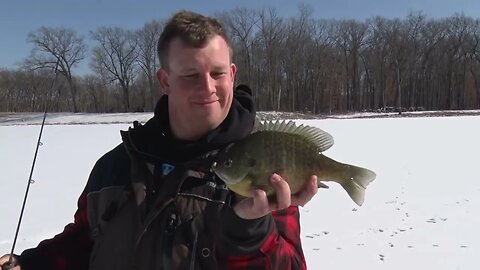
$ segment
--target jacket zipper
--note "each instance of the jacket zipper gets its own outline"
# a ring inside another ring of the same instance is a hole
[[[194,270],[195,268],[196,252],[197,246],[198,232],[195,232],[195,235],[192,247],[191,254],[190,266],[189,268],[190,270]]]
[[[174,200],[175,199],[171,198],[164,203],[163,203],[162,207],[161,207],[151,216],[150,217],[144,227],[136,242],[135,249],[138,248],[138,244],[139,245],[141,240],[151,224],[156,218],[170,203],[174,201]]]

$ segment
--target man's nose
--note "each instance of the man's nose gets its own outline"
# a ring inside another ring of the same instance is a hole
[[[201,86],[202,90],[204,90],[210,92],[215,92],[215,81],[209,73],[208,73],[203,76],[202,75]]]

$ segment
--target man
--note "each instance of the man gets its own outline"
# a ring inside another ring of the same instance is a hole
[[[158,42],[158,52],[161,64],[157,77],[165,95],[159,100],[153,117],[144,125],[134,124],[134,128],[121,132],[123,143],[102,157],[93,168],[85,189],[80,197],[74,223],[66,226],[63,232],[51,239],[43,241],[35,248],[26,250],[14,260],[18,265],[14,269],[245,269],[306,269],[300,239],[298,206],[307,203],[317,191],[316,177],[312,176],[303,191],[291,196],[288,184],[277,174],[272,175],[270,181],[276,191],[276,200],[269,200],[263,190],[252,190],[253,198],[237,198],[210,170],[216,152],[223,147],[248,135],[254,130],[255,112],[250,89],[244,85],[233,89],[236,67],[233,63],[229,41],[221,25],[216,19],[184,11],[174,15],[166,26]],[[1,265],[9,259],[6,254],[0,260]]]

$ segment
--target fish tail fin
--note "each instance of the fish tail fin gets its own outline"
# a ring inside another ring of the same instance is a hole
[[[368,169],[351,165],[345,164],[347,170],[345,170],[345,177],[344,181],[339,182],[352,199],[357,205],[361,206],[364,202],[365,190],[368,184],[376,178],[376,174],[372,171]]]

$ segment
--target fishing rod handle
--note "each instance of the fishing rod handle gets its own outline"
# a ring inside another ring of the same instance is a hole
[[[1,266],[1,270],[9,270],[17,266],[18,266],[18,256],[14,254],[10,254],[10,257],[8,261],[6,262]]]
[[[1,267],[2,270],[9,270],[17,266],[15,263],[16,262],[8,262],[4,263]]]

